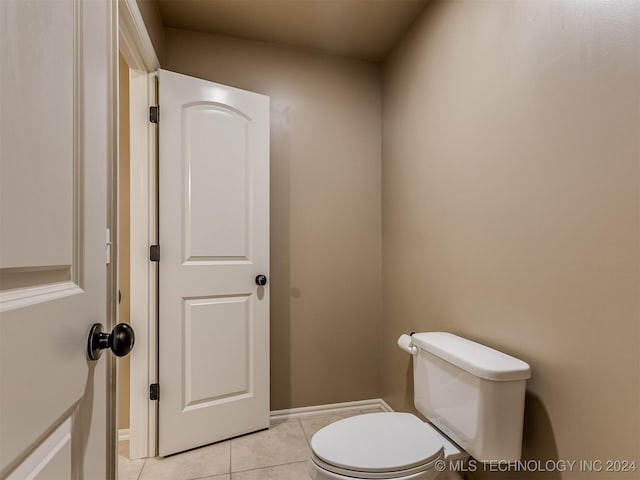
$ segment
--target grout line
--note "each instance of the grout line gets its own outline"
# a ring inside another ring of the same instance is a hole
[[[232,470],[232,445],[233,439],[230,439],[229,442],[229,477],[231,480]]]
[[[299,422],[300,428],[308,448],[309,448],[309,453],[311,453],[311,450],[310,441],[308,438],[303,425],[302,422],[301,418],[297,418],[298,422]],[[296,463],[298,462],[293,462]]]
[[[310,443],[310,441],[307,435],[301,420],[302,419],[298,418],[298,421],[300,424],[301,429],[306,442],[308,447],[311,448]]]
[[[266,466],[257,468],[253,468],[245,470],[239,470],[231,473],[232,477],[235,474],[255,471],[262,470],[279,467],[307,462],[307,460],[299,460],[297,461],[284,463],[273,465]]]
[[[137,477],[136,476],[136,480],[139,480],[142,475],[143,470],[146,464],[147,458],[145,458],[141,468],[140,469],[140,470]]]
[[[242,473],[247,472],[272,468],[288,465],[299,463],[304,463],[309,459],[307,458],[303,459],[292,462],[287,462],[273,465],[269,465],[255,468],[252,468],[244,470],[230,471],[230,478],[233,479],[234,474]],[[309,446],[309,442],[304,431],[300,418],[294,418],[288,420],[297,420],[301,432],[305,439],[307,446]]]
[[[205,480],[218,477],[222,477],[226,475],[232,476],[231,475],[230,471],[226,473],[219,473],[211,475],[202,476],[196,477],[191,477],[185,480]]]

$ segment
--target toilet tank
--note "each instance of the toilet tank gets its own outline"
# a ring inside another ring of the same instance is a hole
[[[415,406],[427,419],[479,461],[519,461],[521,454],[525,390],[526,381],[531,375],[529,365],[523,361],[475,342],[444,332],[413,333],[412,342],[418,353],[413,357]]]

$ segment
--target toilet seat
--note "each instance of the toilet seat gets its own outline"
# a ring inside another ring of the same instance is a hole
[[[430,470],[436,461],[444,458],[444,449],[442,438],[427,424],[414,415],[405,413],[373,413],[340,420],[318,431],[311,440],[312,460],[319,468],[340,475],[362,479],[388,479],[406,477]]]
[[[318,468],[324,472],[329,472],[338,475],[338,478],[347,478],[355,480],[376,480],[401,479],[413,478],[418,475],[433,469],[435,461],[405,470],[381,472],[366,472],[344,469],[324,462],[312,454],[311,461]]]

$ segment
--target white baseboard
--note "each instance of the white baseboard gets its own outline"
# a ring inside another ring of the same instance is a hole
[[[378,399],[380,403],[381,408],[382,408],[387,412],[394,412],[394,409],[386,402],[382,399]]]
[[[313,406],[279,410],[271,411],[270,415],[271,419],[281,420],[305,417],[313,415],[332,414],[372,408],[380,408],[387,412],[393,412],[393,410],[383,399],[372,399],[365,400]]]
[[[130,429],[126,428],[128,429],[119,429],[118,432],[118,441],[125,441],[130,439]]]

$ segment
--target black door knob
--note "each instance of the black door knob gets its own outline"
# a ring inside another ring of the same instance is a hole
[[[258,286],[263,286],[267,284],[267,276],[263,274],[260,274],[256,276],[255,281]]]
[[[87,355],[90,360],[99,360],[103,349],[110,348],[115,355],[119,357],[125,356],[132,351],[135,341],[135,336],[133,328],[129,324],[123,323],[117,324],[114,328],[111,333],[106,333],[102,324],[96,323],[92,325],[89,335],[87,346]]]

